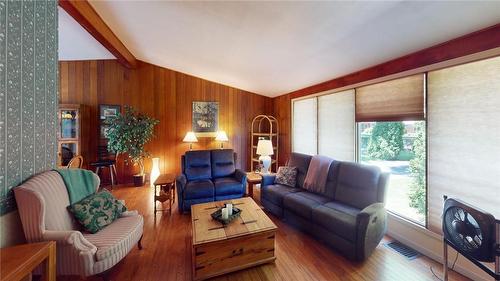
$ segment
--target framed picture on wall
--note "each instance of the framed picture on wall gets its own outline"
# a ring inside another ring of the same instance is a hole
[[[109,125],[108,124],[109,119],[115,117],[119,114],[121,110],[121,106],[119,105],[110,105],[101,104],[99,107],[100,130],[100,138],[102,139],[106,139],[106,133],[108,129]]]
[[[219,107],[219,102],[193,102],[192,107],[192,128],[193,132],[195,132],[197,136],[204,137],[215,136],[218,129]]]

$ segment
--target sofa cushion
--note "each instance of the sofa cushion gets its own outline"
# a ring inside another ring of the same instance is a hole
[[[301,188],[303,188],[304,181],[308,170],[309,164],[311,160],[312,156],[304,154],[296,153],[292,153],[290,159],[288,163],[288,166],[295,167],[297,167],[296,187]]]
[[[213,180],[215,188],[215,195],[217,196],[235,194],[240,194],[244,193],[243,184],[232,177],[225,177],[223,178],[217,178]]]
[[[235,170],[235,160],[234,151],[231,149],[220,149],[216,150],[211,150],[211,159],[212,177],[215,178],[226,177],[234,174]]]
[[[95,256],[98,261],[111,257],[117,254],[121,254],[124,257],[140,238],[143,228],[143,217],[138,215],[134,216],[130,216],[119,218],[106,228],[94,234],[83,234],[86,239],[95,246],[98,248]]]
[[[184,189],[184,199],[192,199],[203,198],[214,197],[215,192],[214,189],[214,185],[211,180],[206,179],[208,180],[199,180],[191,181],[187,182],[187,183]]]
[[[379,182],[381,175],[381,171],[378,167],[349,162],[342,162],[339,169],[338,184],[335,193],[335,201],[350,205],[359,209],[363,209],[369,205],[378,202]]]
[[[205,179],[209,179],[212,177],[211,168],[211,156],[210,151],[206,150],[202,150],[200,151],[189,151],[185,153],[184,162],[185,160],[184,167],[184,172],[188,181]]]
[[[295,187],[296,185],[297,168],[296,167],[282,166],[280,167],[279,167],[276,175],[274,183],[286,185],[291,187]]]
[[[69,206],[68,209],[74,216],[79,223],[83,226],[83,228],[91,233],[95,233],[99,231],[112,223],[124,212],[128,209],[107,190],[103,190],[103,191],[90,195],[83,199]]]
[[[305,192],[297,192],[289,194],[283,198],[283,205],[285,209],[294,213],[306,219],[311,219],[312,211],[314,208],[331,200],[331,199],[319,194],[303,191]]]
[[[312,218],[313,222],[338,235],[342,237],[347,240],[355,242],[356,238],[356,217],[360,210],[344,204],[337,202],[328,202],[328,203],[318,206],[312,210]]]
[[[283,206],[283,198],[288,194],[301,191],[301,189],[297,188],[290,187],[283,185],[279,184],[275,184],[273,185],[263,186],[261,189],[261,196],[272,203],[277,205],[281,207]]]

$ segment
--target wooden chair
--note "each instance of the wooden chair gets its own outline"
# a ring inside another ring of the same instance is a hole
[[[89,164],[92,166],[96,168],[95,172],[100,178],[100,172],[102,168],[108,168],[109,170],[111,182],[111,187],[112,189],[115,184],[115,180],[117,184],[118,183],[117,179],[116,164],[115,154],[109,153],[107,149],[107,146],[98,146],[98,160]]]
[[[83,161],[84,161],[82,156],[80,155],[76,155],[78,156],[75,156],[71,159],[66,167],[69,168],[77,168],[81,169],[83,166]]]

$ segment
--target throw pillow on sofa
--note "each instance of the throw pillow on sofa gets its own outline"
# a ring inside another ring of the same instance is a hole
[[[84,229],[91,233],[95,233],[112,223],[115,220],[120,217],[121,214],[127,210],[123,203],[118,200],[107,190],[103,190],[103,191],[93,194],[69,206],[68,209],[74,216],[77,221],[84,227]]]
[[[282,166],[280,168],[279,166],[275,179],[275,183],[280,184],[286,185],[291,187],[295,187],[296,185],[297,168],[296,167]]]

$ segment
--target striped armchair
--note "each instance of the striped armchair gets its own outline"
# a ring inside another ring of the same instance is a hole
[[[14,191],[26,239],[29,242],[36,242],[52,240],[57,241],[57,275],[79,275],[83,277],[99,274],[108,281],[108,270],[128,254],[136,243],[141,250],[140,242],[143,232],[143,217],[135,211],[124,212],[121,217],[100,231],[94,234],[79,232],[80,227],[66,208],[69,204],[69,197],[62,178],[56,171],[48,171],[37,175],[13,190]],[[96,191],[99,185],[99,179],[96,174],[97,183]]]

